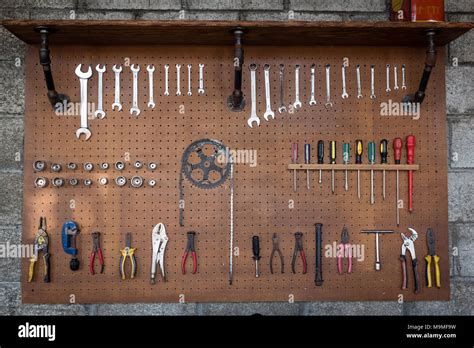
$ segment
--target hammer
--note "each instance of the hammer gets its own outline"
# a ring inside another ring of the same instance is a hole
[[[379,235],[382,234],[394,233],[394,231],[392,230],[362,230],[361,233],[374,234],[376,235],[375,241],[376,253],[375,270],[377,271],[381,270],[380,253],[380,246]]]

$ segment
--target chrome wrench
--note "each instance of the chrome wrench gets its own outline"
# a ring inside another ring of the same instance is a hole
[[[80,78],[80,92],[81,96],[80,109],[80,116],[81,118],[80,123],[80,127],[76,131],[76,136],[79,140],[82,134],[86,135],[85,136],[85,140],[87,140],[91,137],[91,133],[88,127],[88,80],[92,75],[92,70],[89,65],[88,71],[84,73],[81,70],[82,64],[79,64],[75,71],[76,75]]]
[[[155,107],[154,97],[153,78],[153,74],[155,70],[155,68],[153,65],[149,65],[147,66],[149,85],[149,98],[148,107],[152,109]]]
[[[390,83],[390,64],[387,64],[386,67],[386,91],[387,93],[391,92]]]
[[[97,64],[96,68],[95,68],[98,73],[98,106],[96,111],[95,112],[95,117],[97,118],[104,119],[106,114],[104,110],[103,109],[103,74],[106,70],[106,66],[105,65],[101,68],[100,69],[100,64]]]
[[[371,92],[370,99],[376,99],[375,90],[375,66],[373,65],[371,65]]]
[[[135,68],[135,64],[132,64],[130,68],[133,74],[133,78],[132,97],[132,106],[130,109],[130,113],[132,116],[135,112],[135,116],[139,116],[140,112],[140,110],[138,107],[138,72],[140,71],[140,67],[138,64]]]
[[[325,107],[328,108],[333,106],[333,105],[330,99],[331,99],[330,94],[330,64],[328,64],[325,66],[326,76],[326,100]]]
[[[192,90],[191,77],[191,73],[192,65],[190,64],[188,64],[187,67],[188,84],[188,89],[187,94],[188,96],[192,96]]]
[[[406,68],[405,64],[402,64],[402,84],[401,88],[405,90],[406,89],[407,89],[405,82],[405,76],[406,70],[405,70]]]
[[[284,71],[285,69],[283,64],[280,64],[280,71],[279,75],[280,85],[280,106],[278,109],[278,111],[280,114],[284,112],[287,112],[287,109],[284,102]]]
[[[165,96],[169,96],[169,65],[167,64],[164,65],[165,73],[165,89],[164,94]]]
[[[398,69],[397,65],[394,65],[394,90],[398,90],[399,89],[398,82]]]
[[[344,99],[348,98],[349,96],[346,89],[346,76],[345,71],[346,67],[343,63],[342,66],[342,91],[341,98]]]
[[[175,65],[176,69],[176,96],[180,96],[181,95],[180,84],[180,73],[181,65],[179,64],[177,64]]]
[[[260,124],[260,120],[258,116],[257,117],[256,106],[256,75],[257,65],[255,64],[250,64],[249,68],[251,75],[251,114],[247,122],[250,128],[254,127],[252,126],[253,122],[256,122],[258,127]]]
[[[311,94],[310,98],[309,105],[316,105],[317,103],[315,97],[315,75],[316,65],[314,64],[312,64],[310,69],[311,73],[310,78],[310,86]]]
[[[120,101],[120,74],[122,70],[122,66],[121,65],[118,69],[116,65],[113,65],[112,70],[114,71],[115,77],[115,87],[114,102],[112,105],[112,110],[115,110],[116,106],[118,108],[118,112],[122,110],[122,105]]]
[[[302,107],[302,104],[300,100],[299,91],[299,77],[300,65],[296,65],[295,70],[295,103],[294,101],[293,106],[296,110],[297,109]]]
[[[266,64],[264,66],[265,92],[266,100],[266,111],[263,117],[267,122],[269,117],[270,117],[275,120],[275,115],[273,111],[271,110],[271,106],[270,85],[270,76],[269,78],[270,65]]]
[[[360,65],[358,65],[356,66],[356,70],[357,88],[357,98],[360,99],[363,97],[362,93],[361,82],[360,69]]]
[[[200,94],[201,95],[205,93],[204,86],[204,64],[199,64],[199,83],[198,94]]]

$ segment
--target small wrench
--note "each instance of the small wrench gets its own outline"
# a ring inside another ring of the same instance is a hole
[[[316,105],[317,103],[315,97],[315,75],[316,65],[314,64],[312,64],[310,69],[311,73],[310,78],[311,90],[311,94],[310,98],[309,105]]]
[[[399,89],[398,82],[398,68],[396,64],[395,64],[393,68],[394,68],[394,90],[398,90]]]
[[[330,99],[330,64],[328,64],[325,66],[326,74],[326,95],[327,93],[325,107],[328,108],[333,106],[333,105]]]
[[[147,66],[149,85],[149,98],[148,107],[152,109],[155,107],[154,97],[153,78],[153,74],[155,70],[155,68],[153,65],[149,65]]]
[[[188,89],[187,94],[188,96],[192,96],[192,90],[191,77],[191,73],[192,65],[190,64],[187,65],[188,79]]]
[[[165,96],[169,96],[169,65],[167,64],[164,65],[165,73],[165,89],[164,94]]]
[[[205,93],[204,86],[204,64],[199,64],[199,83],[198,94],[200,94],[201,95]]]
[[[98,73],[98,107],[96,111],[95,112],[95,117],[97,118],[104,119],[106,114],[104,110],[103,109],[103,74],[106,70],[106,66],[105,65],[101,68],[100,69],[100,64],[97,64],[96,68],[95,68]]]
[[[357,65],[356,68],[357,87],[357,98],[360,99],[363,97],[362,93],[361,82],[360,69],[360,65]]]
[[[254,127],[252,126],[253,122],[256,122],[258,127],[260,124],[260,120],[258,116],[257,117],[256,106],[256,75],[257,65],[255,64],[250,64],[249,68],[251,75],[251,114],[247,122],[250,128]]]
[[[130,109],[130,113],[132,116],[135,112],[137,114],[134,116],[139,116],[140,112],[140,110],[138,107],[138,73],[140,70],[140,66],[135,67],[135,64],[132,64],[130,68],[133,74],[133,78],[132,97],[132,106]]]
[[[342,64],[342,91],[341,98],[344,99],[348,98],[349,96],[346,89],[346,77],[345,70],[346,68],[344,64]]]
[[[387,64],[386,67],[386,91],[387,93],[391,92],[390,83],[390,64]]]
[[[287,112],[287,109],[284,102],[284,71],[285,69],[283,64],[280,64],[280,71],[279,75],[280,83],[280,106],[278,109],[278,111],[280,114],[284,112]]]
[[[376,98],[375,91],[375,66],[373,65],[371,65],[371,92],[370,99],[374,99]]]
[[[118,108],[118,112],[122,110],[122,105],[120,101],[120,74],[122,70],[122,66],[121,65],[118,69],[116,65],[113,65],[112,70],[114,71],[115,75],[115,99],[113,104],[112,105],[112,110],[115,110],[116,106]]]
[[[302,107],[302,104],[300,100],[299,91],[299,77],[300,65],[296,65],[295,70],[295,103],[294,101],[293,106],[296,110],[297,109]]]
[[[87,113],[88,105],[87,101],[88,97],[88,90],[87,86],[88,84],[88,80],[92,75],[92,70],[89,65],[88,71],[84,73],[81,70],[82,64],[79,64],[75,71],[76,75],[80,78],[80,92],[81,96],[80,113],[81,120],[80,123],[80,127],[76,131],[76,136],[79,140],[82,134],[86,135],[85,136],[85,140],[87,140],[91,137],[91,133],[88,127],[88,111]]]
[[[176,69],[176,96],[180,96],[181,95],[180,84],[180,73],[181,65],[179,64],[177,64],[175,65]]]
[[[269,78],[270,65],[266,64],[264,66],[265,90],[266,102],[266,111],[263,117],[267,122],[269,117],[270,117],[275,120],[275,115],[271,108],[270,86],[270,76]]]
[[[402,64],[402,84],[401,88],[405,90],[406,89],[407,89],[405,82],[405,68],[406,68],[405,64]]]

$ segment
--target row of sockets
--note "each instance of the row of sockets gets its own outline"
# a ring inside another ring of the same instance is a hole
[[[119,187],[123,187],[129,182],[131,187],[135,188],[139,188],[144,186],[145,182],[148,187],[154,187],[157,183],[155,179],[150,179],[146,180],[140,176],[134,176],[129,180],[123,176],[119,176],[114,179],[115,184]],[[51,185],[58,188],[61,187],[66,186],[66,180],[68,185],[73,187],[77,186],[82,182],[83,186],[87,187],[91,187],[94,182],[92,179],[88,178],[82,180],[75,178],[71,178],[67,180],[61,177],[56,177],[51,180]],[[46,188],[49,184],[49,180],[45,177],[36,177],[34,183],[36,188]],[[98,184],[103,187],[109,183],[109,179],[105,177],[98,178]]]
[[[153,162],[148,163],[144,164],[143,162],[136,160],[132,165],[134,169],[139,169],[146,168],[151,171],[153,171],[157,168],[157,164]],[[36,172],[41,172],[47,169],[48,166],[46,162],[42,160],[34,161],[33,168]],[[59,173],[63,170],[63,165],[56,163],[51,163],[50,168],[51,172]],[[126,163],[122,161],[118,161],[113,164],[115,169],[119,171],[123,171],[126,167]],[[82,165],[84,171],[91,172],[95,168],[94,164],[90,162],[87,162]],[[79,166],[75,163],[71,162],[66,165],[67,170],[75,171]],[[104,162],[98,165],[99,169],[104,170],[108,170],[110,167],[110,163]]]

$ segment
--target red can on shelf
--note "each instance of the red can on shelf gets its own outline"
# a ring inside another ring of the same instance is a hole
[[[411,7],[410,0],[391,0],[390,22],[391,21],[410,21],[411,19],[410,10],[411,12]]]
[[[415,22],[426,21],[432,21],[436,22],[445,20],[444,4],[444,0],[411,0],[411,20]]]

